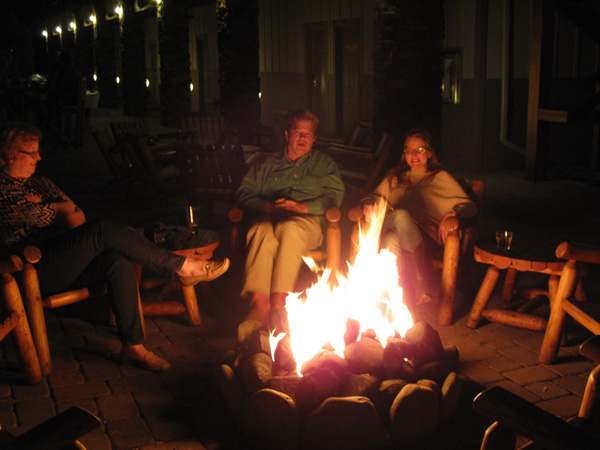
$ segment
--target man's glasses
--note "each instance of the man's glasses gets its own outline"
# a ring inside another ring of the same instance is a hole
[[[26,151],[22,150],[18,150],[19,153],[22,153],[27,155],[31,157],[41,156],[39,151],[31,152]]]
[[[423,147],[413,148],[413,149],[406,147],[405,146],[404,151],[405,155],[411,155],[416,153],[417,155],[421,155],[425,153],[427,150],[427,148]]]

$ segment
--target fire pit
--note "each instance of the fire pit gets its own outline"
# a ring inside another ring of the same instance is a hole
[[[457,347],[444,347],[437,332],[426,322],[414,322],[402,298],[394,256],[386,251],[379,252],[378,237],[380,228],[372,225],[368,233],[361,235],[360,251],[346,278],[335,277],[332,283],[329,271],[325,270],[318,282],[303,294],[289,294],[286,306],[290,333],[271,337],[259,321],[249,320],[241,324],[238,330],[239,349],[230,355],[228,363],[221,366],[220,384],[232,416],[251,446],[260,450],[329,449],[419,449],[451,416],[457,405],[460,389],[455,369],[459,359]]]

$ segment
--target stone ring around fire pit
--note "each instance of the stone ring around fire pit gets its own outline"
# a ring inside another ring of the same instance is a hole
[[[243,327],[254,330],[239,346],[238,350],[227,355],[228,363],[220,366],[219,383],[233,419],[252,448],[264,450],[339,450],[366,449],[381,450],[421,448],[455,412],[460,392],[460,383],[454,371],[459,361],[458,349],[454,346],[444,347],[437,332],[426,322],[418,322],[401,337],[388,338],[385,348],[369,329],[358,338],[358,331],[353,332],[349,321],[345,338],[344,358],[325,347],[301,367],[301,376],[297,374],[288,336],[280,340],[272,359],[268,332],[257,321],[245,321]]]

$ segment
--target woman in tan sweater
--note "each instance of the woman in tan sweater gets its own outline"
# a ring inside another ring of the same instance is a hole
[[[379,185],[362,203],[366,222],[371,220],[374,202],[381,198],[386,204],[386,213],[381,232],[381,248],[386,248],[396,255],[400,281],[408,295],[414,290],[413,301],[418,304],[431,301],[429,272],[432,268],[426,254],[423,233],[442,246],[447,236],[447,232],[441,225],[444,219],[452,216],[471,217],[477,214],[476,207],[459,184],[448,172],[443,169],[435,152],[430,134],[424,130],[414,129],[407,134],[400,164],[396,168],[389,172]]]

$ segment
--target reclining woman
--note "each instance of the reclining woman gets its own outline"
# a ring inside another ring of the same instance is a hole
[[[475,216],[477,211],[474,203],[460,185],[441,165],[435,151],[430,134],[425,130],[413,129],[406,136],[400,163],[396,168],[390,171],[376,189],[361,201],[365,221],[370,222],[373,212],[373,204],[380,199],[384,200],[387,208],[381,232],[380,247],[389,249],[396,257],[400,282],[409,298],[413,294],[412,302],[418,304],[431,301],[430,279],[431,265],[427,256],[423,232],[440,245],[444,245],[448,232],[442,225],[444,218],[456,216],[465,218]]]
[[[138,292],[134,263],[148,267],[158,273],[177,274],[184,285],[193,285],[201,281],[210,281],[225,273],[229,266],[229,260],[217,261],[206,261],[175,255],[168,250],[156,246],[141,234],[126,226],[107,220],[87,221],[81,209],[48,178],[34,175],[40,157],[39,146],[42,132],[34,126],[20,122],[9,122],[0,127],[0,250],[20,251],[29,244],[41,248],[42,258],[36,265],[41,293],[45,295],[96,283],[107,283],[111,308],[115,314],[118,336],[122,344],[119,361],[155,371],[167,370],[170,364],[147,349],[144,344],[143,330],[138,305]]]

